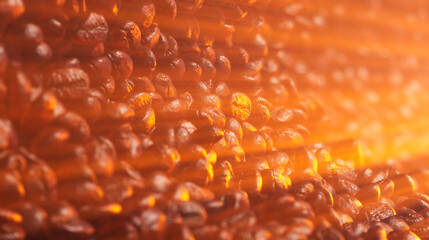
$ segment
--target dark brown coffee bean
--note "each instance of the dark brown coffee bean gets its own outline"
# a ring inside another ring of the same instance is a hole
[[[385,204],[381,203],[369,203],[362,208],[358,215],[357,219],[361,221],[379,221],[392,216],[395,215],[395,210],[389,206]]]
[[[317,240],[322,239],[344,240],[344,237],[339,231],[332,227],[320,226],[316,228],[310,236],[310,240],[311,239]]]
[[[122,239],[127,240],[139,240],[139,233],[135,225],[131,222],[127,220],[120,218],[107,218],[109,219],[104,219],[98,222],[95,226],[96,231],[95,236],[96,234],[96,239],[109,240],[118,240]]]
[[[74,205],[77,206],[89,205],[98,203],[104,198],[104,194],[101,188],[96,184],[92,182],[88,181],[76,181],[74,182],[66,183],[59,186],[59,197],[68,201]]]
[[[200,228],[193,230],[193,233],[195,237],[195,239],[200,240],[204,239],[211,240],[219,239],[220,240],[231,240],[234,238],[233,237],[229,230],[213,225],[211,225],[207,226],[207,225]]]
[[[98,14],[93,12],[90,12],[74,20],[72,24],[72,40],[74,44],[86,46],[90,45],[94,45],[105,40],[108,34],[108,25],[104,17],[104,16]]]
[[[340,194],[335,196],[334,201],[334,207],[340,211],[342,211],[348,214],[353,218],[355,219],[358,215],[362,207],[362,203],[357,199],[354,197],[348,194]]]
[[[130,122],[134,119],[135,113],[133,109],[128,105],[123,103],[118,102],[118,103],[113,102],[109,102],[104,105],[103,108],[102,116],[100,117],[100,121],[104,124],[112,126],[113,125],[120,125],[125,124]]]
[[[139,138],[135,133],[130,130],[118,130],[116,131],[111,133],[109,137],[112,142],[114,145],[117,152],[118,158],[118,159],[125,160],[137,159],[141,157],[142,155],[142,150],[141,143]]]
[[[147,77],[133,77],[131,78],[133,81],[135,86],[134,87],[134,91],[139,92],[154,92],[155,90],[155,88],[151,80]]]
[[[130,79],[126,78],[127,79],[119,79],[115,81],[115,89],[111,97],[114,100],[119,101],[123,101],[131,95],[131,92],[133,92],[135,86],[134,82]]]
[[[201,186],[206,186],[210,184],[213,180],[214,175],[213,170],[213,166],[205,159],[198,159],[186,164],[179,164],[175,171],[172,173],[175,178],[181,181],[187,181],[192,182]],[[194,172],[194,175],[189,175],[189,172]]]
[[[125,79],[130,77],[133,71],[133,60],[129,55],[124,52],[118,50],[114,50],[109,52],[108,56],[109,58],[112,62],[112,76],[116,79]]]
[[[368,239],[387,239],[387,234],[385,230],[380,226],[374,226],[369,229],[365,237]]]
[[[191,182],[185,182],[184,185],[187,189],[189,193],[190,197],[190,200],[193,201],[200,203],[207,203],[214,200],[215,196],[212,191],[211,192],[208,188],[204,188],[197,185]]]
[[[161,144],[165,143],[170,146],[172,147],[176,146],[176,139],[178,140],[178,136],[176,137],[176,132],[174,128],[171,125],[167,124],[162,124],[157,126],[151,134],[151,137],[153,141],[157,144]],[[188,135],[187,138],[189,137]]]
[[[122,10],[119,14],[119,18],[125,20],[131,20],[135,22],[144,29],[148,28],[152,23],[153,20],[155,16],[155,6],[152,0],[146,0],[144,1],[122,1]]]
[[[39,156],[45,158],[49,158],[54,156],[58,156],[65,147],[68,142],[69,142],[70,136],[69,132],[63,128],[56,128],[52,127],[50,128],[46,128],[39,132],[33,140],[31,145],[32,151]]]
[[[207,214],[205,210],[200,204],[190,201],[169,201],[165,207],[165,212],[166,210],[167,215],[171,213],[177,213],[181,216],[183,220],[183,224],[190,227],[196,227],[204,225],[205,222],[207,218]]]
[[[219,128],[215,126],[210,125],[206,125],[206,126],[201,127],[195,131],[192,135],[192,141],[196,143],[201,144],[204,148],[208,149],[212,147],[215,143],[222,139],[224,135],[224,132]]]
[[[110,32],[109,43],[108,45],[112,48],[120,50],[129,53],[141,46],[141,32],[139,26],[135,22],[131,21],[125,21],[119,23],[112,28]]]
[[[359,237],[366,232],[367,232],[368,228],[369,227],[361,223],[355,222],[351,222],[343,225],[343,234],[346,239],[360,239]]]
[[[155,23],[153,23],[153,24],[143,31],[141,35],[141,45],[150,49],[153,49],[157,44],[159,40],[160,36],[160,30],[157,24]]]
[[[397,230],[392,232],[388,235],[388,239],[391,240],[400,240],[404,239],[409,240],[416,240],[420,239],[416,234],[409,230]]]
[[[139,132],[149,133],[154,127],[155,125],[155,112],[153,108],[151,107],[147,107],[142,109],[136,114],[136,117],[132,125],[134,131]]]
[[[155,55],[148,47],[142,46],[138,48],[131,54],[134,66],[134,74],[147,76],[153,73],[154,70],[157,65],[157,61]]]
[[[58,14],[60,15],[54,17],[45,19],[40,22],[39,25],[42,28],[43,32],[44,39],[48,44],[52,46],[59,43],[65,39],[66,33],[66,16],[61,14]]]
[[[155,55],[157,60],[160,61],[165,60],[167,57],[168,59],[168,52],[170,48],[169,43],[170,45],[170,40],[165,34],[161,32],[159,35],[159,39],[157,44],[156,45],[152,50]],[[172,47],[174,47],[173,45]]]
[[[222,193],[227,189],[229,189],[233,184],[233,180],[234,175],[233,174],[233,170],[230,162],[226,161],[217,161],[213,168],[214,175],[213,182],[211,186],[212,191],[217,194]]]
[[[98,137],[90,140],[86,148],[86,152],[88,156],[88,163],[98,178],[99,177],[109,177],[113,175],[114,169],[114,162],[116,159],[116,150],[112,142],[106,138],[102,137]]]
[[[422,221],[417,223],[410,226],[410,231],[411,231],[417,235],[419,237],[423,239],[429,237],[428,224],[427,226],[428,220],[426,219]]]
[[[105,199],[109,202],[121,202],[126,199],[132,197],[134,193],[134,190],[131,185],[127,180],[126,178],[120,177],[113,177],[106,179],[102,180],[99,182],[100,186],[105,193],[109,194],[105,195]]]
[[[60,116],[54,121],[54,125],[56,125],[65,128],[70,134],[70,139],[79,142],[88,140],[91,134],[89,126],[87,122],[84,118],[77,114],[72,112],[67,112]]]
[[[176,89],[173,84],[170,78],[167,74],[162,73],[158,73],[154,76],[153,81],[153,83],[157,92],[164,98],[171,98],[176,96],[177,94]]]
[[[216,59],[215,63],[216,71],[216,75],[215,79],[218,81],[224,81],[228,80],[228,79],[231,74],[231,64],[228,58],[219,50],[215,50]]]
[[[163,22],[167,23],[172,20],[174,20],[177,14],[177,5],[175,0],[156,0],[155,3],[157,10],[156,18],[157,22]]]
[[[143,171],[148,171],[159,170],[168,172],[172,170],[175,165],[180,161],[180,156],[176,149],[170,147],[170,146],[162,144],[163,145],[155,145],[147,149],[142,153],[145,157],[144,161],[137,159],[131,162],[131,165],[137,169]]]
[[[141,225],[139,226],[139,230],[144,239],[163,239],[166,229],[166,217],[164,213],[163,213],[159,210],[155,208],[149,208],[149,209],[142,211],[139,215],[139,216],[141,220]]]
[[[396,214],[397,212],[397,216],[399,216],[404,220],[408,223],[407,224],[411,226],[422,221],[423,221],[424,217],[421,214],[417,213],[414,210],[404,207],[399,208],[401,209],[397,209]]]
[[[401,218],[403,217],[397,216],[391,216],[391,217],[384,219],[383,222],[387,224],[391,227],[393,231],[400,230],[409,230],[409,226],[406,222],[406,221]]]
[[[25,188],[25,192],[28,199],[32,201],[41,201],[46,200],[56,194],[57,177],[52,169],[47,165],[41,161],[39,162],[33,162],[28,164],[26,170],[22,175],[22,182]]]
[[[66,219],[57,218],[53,219],[48,219],[50,220],[46,227],[46,231],[47,233],[48,239],[56,239],[60,238],[69,240],[74,239],[91,239],[95,231],[95,230],[90,224],[85,221],[76,219]]]
[[[38,206],[30,202],[24,202],[22,203],[15,204],[12,208],[16,211],[22,216],[23,220],[23,226],[25,230],[27,238],[33,239],[42,238],[44,237],[44,231],[43,227],[47,218],[47,214],[45,210]]]
[[[60,99],[65,100],[75,100],[83,98],[87,94],[89,90],[89,77],[82,69],[71,67],[67,68],[63,68],[57,69],[51,72],[45,77],[44,82],[45,87],[53,91]]]

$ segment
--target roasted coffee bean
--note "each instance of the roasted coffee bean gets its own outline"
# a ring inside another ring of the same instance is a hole
[[[150,49],[154,48],[157,44],[159,40],[160,36],[160,30],[157,24],[155,23],[154,22],[151,26],[143,31],[141,35],[141,42],[142,46],[147,47]]]
[[[104,104],[103,109],[102,116],[101,114],[100,120],[103,124],[110,125],[110,126],[115,125],[117,126],[131,122],[134,118],[135,114],[134,110],[128,105],[123,103],[117,102],[111,102]]]
[[[88,163],[94,172],[97,177],[109,177],[113,175],[114,169],[114,162],[116,159],[116,149],[111,141],[104,137],[98,137],[90,140],[86,148],[86,152],[88,156]]]
[[[54,70],[47,75],[44,80],[44,86],[48,89],[52,90],[59,98],[66,101],[71,99],[71,101],[83,98],[87,94],[89,90],[89,78],[87,74],[80,68],[69,67],[67,68],[61,68]]]
[[[137,135],[133,132],[129,130],[120,130],[113,132],[109,137],[112,142],[114,145],[117,152],[118,158],[121,159],[125,160],[138,159],[142,154],[142,149],[140,140]]]
[[[33,239],[42,238],[45,236],[44,229],[43,229],[45,222],[47,219],[47,214],[45,210],[38,206],[30,202],[24,202],[13,205],[13,209],[19,213],[22,217],[23,221],[23,226],[25,230],[27,238]]]
[[[108,56],[112,62],[112,76],[116,79],[122,79],[129,78],[131,75],[133,71],[133,60],[129,55],[124,52],[118,50],[114,50],[109,52]]]
[[[201,145],[207,149],[209,149],[214,144],[223,138],[224,134],[224,132],[219,128],[215,126],[207,125],[209,126],[203,126],[198,129],[192,134],[192,138],[193,142],[201,144]]]
[[[132,53],[132,59],[134,66],[133,70],[134,74],[143,75],[147,76],[148,75],[152,74],[155,69],[157,65],[157,61],[154,53],[148,48],[144,46],[142,46],[138,48]]]
[[[131,20],[135,22],[144,29],[148,28],[152,23],[155,16],[155,6],[153,2],[149,0],[144,0],[146,1],[128,1],[124,2],[124,1],[121,2],[123,7],[121,11],[119,13],[119,17],[124,20]],[[158,10],[161,11],[163,10]]]
[[[79,17],[73,20],[71,29],[72,33],[72,40],[74,44],[85,46],[94,45],[105,40],[108,34],[108,25],[104,17],[104,16],[98,14],[93,12],[90,12]]]
[[[154,76],[153,81],[153,82],[156,92],[158,92],[164,98],[171,98],[176,96],[177,94],[176,88],[174,86],[170,78],[167,74],[162,73],[158,73]]]
[[[406,221],[401,218],[403,217],[397,216],[391,216],[391,217],[384,219],[383,222],[384,222],[390,226],[393,230],[393,231],[400,230],[409,230],[409,226],[406,222]]]
[[[403,220],[407,222],[408,225],[413,225],[419,222],[423,221],[424,217],[418,213],[417,214],[414,210],[404,207],[399,208],[401,209],[396,209],[397,216],[400,216]]]
[[[389,206],[385,204],[381,203],[369,203],[362,208],[358,215],[357,219],[363,221],[379,221],[392,216],[395,215],[395,210]]]
[[[137,132],[143,132],[148,133],[154,128],[155,124],[155,112],[153,108],[151,107],[145,107],[137,112],[136,115],[134,122],[132,124],[133,130]]]
[[[394,194],[397,195],[402,195],[414,192],[415,188],[415,184],[413,179],[411,176],[404,174],[400,174],[391,178],[391,179],[394,183]]]
[[[139,230],[144,239],[161,239],[165,236],[166,224],[166,217],[164,213],[163,213],[159,210],[155,208],[149,208],[149,209],[142,211],[139,215],[140,220],[141,218],[141,225],[139,226]]]
[[[352,196],[348,194],[340,194],[335,196],[334,201],[334,206],[335,208],[348,214],[353,218],[355,219],[358,215],[360,211],[362,208],[362,204],[359,200]]]
[[[164,60],[169,57],[168,56],[169,53],[168,52],[170,48],[170,43],[170,39],[165,34],[161,32],[159,35],[159,39],[157,44],[156,45],[152,50],[155,55],[157,60],[160,61]],[[171,46],[171,47],[175,47],[173,46]]]
[[[92,182],[88,181],[76,181],[62,184],[59,188],[59,196],[64,199],[77,206],[89,205],[99,203],[103,199],[104,195],[103,190],[96,184]]]
[[[116,24],[110,31],[109,44],[112,48],[117,49],[129,53],[136,49],[140,47],[142,34],[140,28],[135,22],[131,21],[127,21]]]
[[[190,227],[196,227],[204,225],[205,222],[207,218],[207,214],[205,210],[200,204],[190,201],[169,201],[165,207],[165,210],[168,216],[169,213],[177,213],[181,216],[183,220],[183,224]]]
[[[380,198],[381,193],[380,188],[378,184],[367,184],[369,185],[361,186],[359,191],[357,192],[356,196],[360,201],[364,203],[371,202],[377,202]]]
[[[91,133],[90,132],[90,128],[87,122],[84,118],[77,114],[72,112],[67,112],[57,118],[54,122],[54,125],[57,125],[65,128],[70,134],[70,139],[76,141],[85,141],[89,139]]]
[[[145,156],[144,160],[140,159],[134,159],[130,164],[137,169],[142,171],[146,171],[159,170],[168,172],[172,170],[175,165],[180,161],[180,156],[176,149],[164,144],[155,145],[150,147],[141,153]]]
[[[176,17],[177,13],[177,5],[175,0],[156,0],[155,3],[157,7],[156,8],[160,10],[157,10],[156,18],[158,21],[159,22],[167,22],[172,20]]]
[[[56,239],[60,238],[69,240],[70,239],[91,239],[95,231],[95,230],[90,224],[85,221],[76,219],[71,219],[51,218],[46,227],[46,231],[47,233],[48,239]]]
[[[96,234],[96,239],[111,240],[117,240],[121,239],[126,240],[139,240],[139,234],[138,230],[135,225],[132,224],[132,222],[119,218],[111,218],[109,219],[104,219],[96,224],[95,227],[96,231],[95,236]]]
[[[416,234],[409,230],[397,230],[392,232],[388,235],[388,239],[391,240],[398,240],[403,239],[412,240],[416,240],[421,239]]]
[[[232,235],[228,229],[219,227],[214,225],[211,225],[207,226],[207,225],[197,229],[192,230],[196,240],[204,239],[211,240],[217,239],[222,240],[232,240],[233,236]]]

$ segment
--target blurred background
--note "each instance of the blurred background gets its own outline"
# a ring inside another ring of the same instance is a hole
[[[274,53],[282,60],[282,70],[296,81],[299,91],[306,95],[321,99],[328,117],[323,125],[318,131],[313,140],[327,142],[352,137],[362,140],[367,161],[372,163],[396,159],[407,160],[417,158],[424,160],[429,151],[429,79],[429,1],[421,0],[391,0],[387,1],[375,0],[304,0],[291,2],[283,9],[273,9],[273,12],[285,11],[289,17],[278,24],[275,38],[284,39],[287,46],[285,50]]]

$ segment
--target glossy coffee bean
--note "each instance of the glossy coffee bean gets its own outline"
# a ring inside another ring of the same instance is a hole
[[[98,14],[93,12],[90,12],[79,17],[73,20],[72,25],[72,40],[75,44],[85,46],[94,45],[105,40],[108,34],[108,25],[104,17],[104,16]]]
[[[112,48],[117,49],[129,53],[141,46],[141,31],[139,27],[135,22],[131,21],[126,21],[118,24],[113,27],[110,32],[109,43],[108,45]]]

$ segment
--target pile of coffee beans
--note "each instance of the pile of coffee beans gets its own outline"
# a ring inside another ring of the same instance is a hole
[[[0,0],[0,239],[94,239],[98,240],[209,239],[420,239],[429,238],[429,196],[425,195],[429,173],[422,171],[407,175],[400,172],[401,166],[391,165],[365,167],[360,141],[352,139],[327,144],[311,143],[311,132],[317,130],[324,118],[323,106],[315,99],[300,95],[293,80],[279,70],[283,55],[277,53],[287,46],[272,29],[289,16],[281,8],[291,2],[287,0]]]

